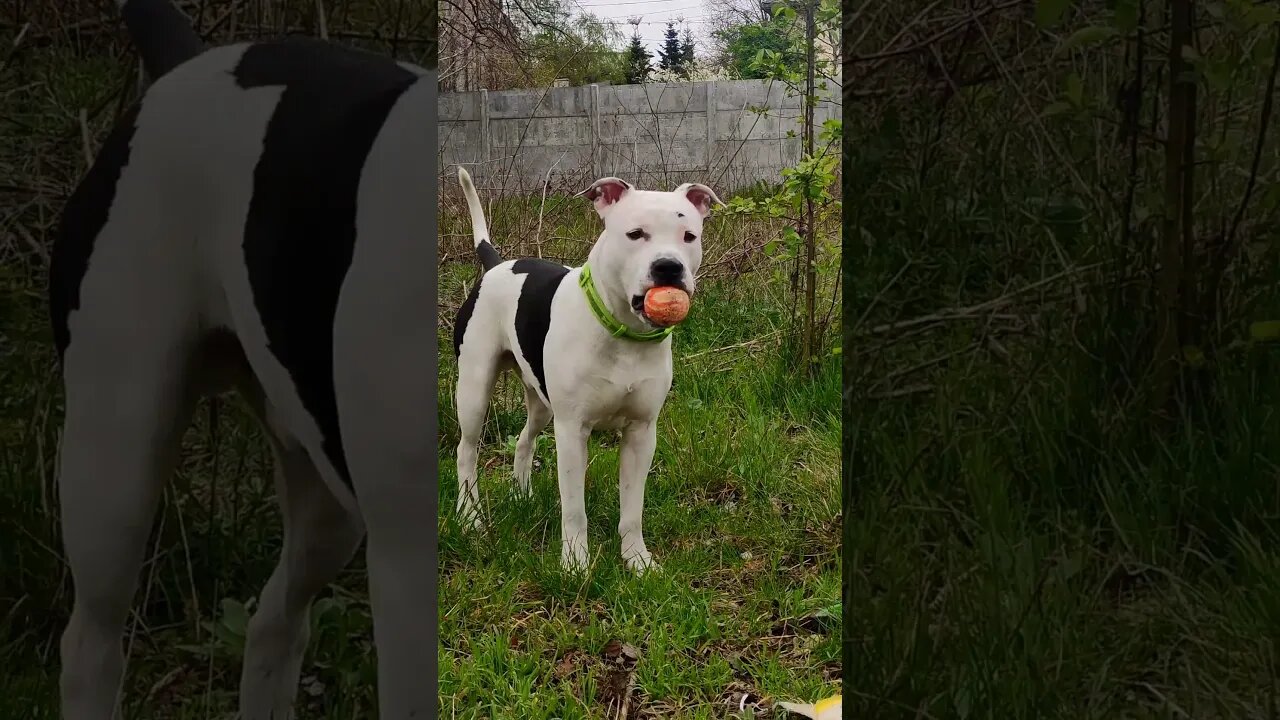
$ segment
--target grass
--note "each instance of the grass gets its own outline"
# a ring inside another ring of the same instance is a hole
[[[595,562],[584,580],[560,573],[553,444],[547,432],[538,447],[532,500],[508,496],[511,447],[524,418],[514,382],[501,385],[482,447],[482,491],[494,524],[483,537],[462,532],[451,522],[455,491],[451,315],[476,271],[448,205],[442,214],[440,506],[440,707],[443,716],[469,718],[598,718],[626,703],[630,717],[733,718],[742,693],[752,704],[775,698],[809,700],[831,694],[838,683],[840,620],[838,358],[829,355],[811,380],[799,380],[780,355],[788,309],[785,278],[755,256],[772,223],[734,218],[716,222],[710,234],[725,241],[708,255],[711,274],[675,341],[677,376],[660,424],[659,444],[646,498],[646,532],[664,572],[639,579],[622,568],[617,537],[617,448],[609,435],[593,441],[586,500]],[[185,439],[182,467],[166,491],[127,633],[126,713],[129,718],[231,718],[247,617],[277,558],[281,540],[265,442],[237,399],[202,405]],[[6,351],[0,363],[0,504],[5,508],[0,543],[0,717],[56,718],[57,636],[69,610],[70,588],[58,536],[54,460],[61,409],[38,258],[29,256],[0,270],[0,326]],[[375,703],[370,616],[361,558],[317,602],[299,700],[300,718],[370,718]],[[570,258],[594,240],[594,221],[582,201],[549,197],[547,250]],[[525,201],[512,201],[491,212],[496,237],[526,237],[514,224],[531,221]]]
[[[1147,403],[1145,384],[1152,348],[1154,252],[1160,241],[1164,149],[1144,135],[1136,146],[1131,234],[1125,232],[1123,210],[1130,171],[1128,147],[1116,140],[1107,91],[1131,79],[1118,44],[1055,59],[1051,33],[1022,35],[1016,8],[985,22],[968,50],[958,38],[923,51],[952,59],[956,78],[988,62],[1007,62],[1019,72],[975,84],[944,104],[909,52],[877,74],[868,66],[845,80],[860,91],[892,86],[891,101],[862,105],[851,134],[847,196],[859,197],[846,232],[846,318],[845,480],[849,487],[842,550],[847,566],[846,706],[852,717],[1037,719],[1280,718],[1280,412],[1280,356],[1274,343],[1251,340],[1249,323],[1274,318],[1279,306],[1274,197],[1258,198],[1241,230],[1257,260],[1232,266],[1220,325],[1205,334],[1206,366],[1178,369],[1188,391],[1178,417],[1159,423]],[[1203,161],[1197,187],[1194,228],[1202,246],[1239,204],[1253,137],[1236,156]],[[1256,104],[1265,78],[1242,71],[1232,92],[1202,90],[1201,137],[1259,126]],[[891,52],[917,12],[926,23],[944,20],[922,1],[868,9],[865,53]],[[1072,72],[1084,79],[1084,112],[1034,115],[1060,98]],[[1074,6],[1056,36],[1110,21],[1096,6]],[[1152,60],[1142,118],[1161,115],[1164,85]],[[1275,141],[1269,141],[1262,177],[1275,178]],[[1203,249],[1187,275],[1195,283],[1213,251]],[[1147,3],[1148,19],[1166,6]]]
[[[772,219],[715,219],[704,265],[708,275],[688,323],[676,335],[677,370],[646,498],[646,535],[665,572],[640,579],[625,571],[618,556],[615,439],[601,435],[593,444],[586,499],[595,561],[585,580],[572,581],[559,572],[558,509],[551,435],[541,437],[532,500],[507,497],[510,442],[524,420],[513,383],[502,387],[489,419],[482,454],[482,490],[494,525],[484,537],[462,533],[451,523],[455,486],[451,321],[476,270],[457,198],[448,195],[441,213],[440,686],[442,716],[466,718],[602,717],[625,701],[630,717],[734,718],[740,696],[812,700],[832,693],[838,680],[840,620],[838,359],[829,355],[812,379],[802,381],[785,365],[783,344],[789,311],[787,279],[759,248],[780,229]],[[0,220],[0,669],[0,717],[51,720],[57,716],[57,639],[70,609],[70,589],[57,523],[55,455],[62,404],[46,309],[43,258],[62,202],[84,170],[78,109],[89,108],[87,130],[95,149],[133,88],[133,63],[113,61],[119,38],[96,36],[91,44],[65,43],[58,34],[3,70],[5,97],[16,97],[13,114],[0,117],[0,191],[7,204]],[[126,718],[173,720],[232,717],[246,620],[279,555],[281,529],[265,440],[236,398],[201,404],[185,437],[182,463],[162,499],[126,636],[129,658],[124,691]],[[360,555],[315,604],[298,705],[301,718],[372,718],[376,700],[371,624],[363,560]],[[540,248],[515,238],[543,237],[543,250],[570,260],[583,258],[599,224],[583,199],[553,194],[545,200],[509,200],[490,207],[490,222],[504,254],[535,254]],[[838,238],[829,237],[823,297],[830,298]]]
[[[524,423],[521,387],[514,377],[500,383],[481,447],[481,490],[492,527],[480,536],[454,524],[456,423],[452,400],[454,369],[450,338],[442,335],[440,595],[442,713],[457,717],[590,718],[628,701],[632,717],[720,718],[741,696],[816,699],[835,691],[839,657],[839,363],[830,356],[813,380],[801,381],[778,354],[786,310],[785,287],[765,268],[745,277],[712,278],[702,284],[690,316],[674,337],[676,378],[660,419],[658,449],[646,489],[645,536],[663,567],[660,574],[635,577],[622,565],[617,534],[617,443],[614,434],[598,434],[591,446],[586,498],[593,555],[592,570],[581,580],[562,574],[559,567],[559,516],[551,436],[545,432],[536,453],[532,500],[513,494],[510,476],[515,437]],[[549,256],[570,257],[598,232],[586,208],[569,206],[558,217]],[[512,256],[503,238],[517,237],[523,203],[515,201],[490,208],[500,249]],[[441,295],[459,302],[476,272],[473,264],[448,267],[441,283]],[[640,653],[634,668],[619,668],[606,650],[612,640],[632,646]],[[745,229],[732,219],[711,224],[708,244],[728,243]],[[455,217],[442,219],[442,233],[466,233]],[[723,247],[708,252],[712,263],[727,253]]]

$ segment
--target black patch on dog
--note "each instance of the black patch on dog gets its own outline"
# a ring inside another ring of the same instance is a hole
[[[460,348],[463,341],[466,329],[473,314],[483,279],[481,275],[477,280],[459,309],[454,328],[454,339],[455,357],[460,357]]]
[[[246,222],[243,249],[255,305],[265,329],[270,351],[289,372],[306,410],[316,419],[323,436],[323,450],[348,486],[350,479],[341,437],[333,378],[333,328],[340,291],[352,259],[356,237],[357,198],[363,166],[391,108],[418,77],[388,58],[309,39],[293,38],[254,45],[245,52],[233,75],[240,87],[285,86],[267,129],[261,156],[254,172],[254,189]]]
[[[526,274],[516,309],[515,322],[516,335],[522,352],[534,374],[545,398],[550,399],[545,380],[544,355],[545,340],[549,329],[552,300],[560,283],[568,272],[568,268],[555,262],[539,259],[523,258],[515,261],[512,268],[513,274]]]
[[[502,263],[502,257],[493,245],[486,239],[479,241],[476,247],[476,252],[482,266],[486,271]]]
[[[70,342],[69,313],[80,308],[80,290],[96,240],[106,223],[114,201],[118,181],[129,160],[139,106],[134,104],[122,117],[105,141],[89,171],[66,203],[63,211],[59,230],[51,252],[49,283],[50,314],[55,344],[60,363]]]

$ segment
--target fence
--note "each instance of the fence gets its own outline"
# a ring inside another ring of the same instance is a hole
[[[781,169],[794,165],[802,155],[801,135],[802,100],[781,83],[764,79],[671,84],[566,87],[494,92],[441,93],[438,104],[440,168],[447,175],[461,163],[493,194],[533,192],[547,185],[558,190],[580,190],[597,177],[618,176],[644,189],[667,189],[688,181],[706,182],[723,195],[761,181],[778,182]],[[839,87],[828,87],[815,108],[815,124],[840,116]]]

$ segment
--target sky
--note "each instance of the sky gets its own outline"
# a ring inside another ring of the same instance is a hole
[[[588,12],[603,20],[615,22],[617,28],[625,38],[630,38],[634,28],[626,22],[633,17],[640,17],[639,33],[646,46],[656,57],[657,50],[662,46],[667,22],[682,18],[686,21],[684,25],[677,23],[677,29],[682,37],[685,25],[692,30],[695,40],[695,45],[700,55],[702,50],[698,41],[706,36],[708,31],[708,8],[704,0],[569,0],[582,12]]]

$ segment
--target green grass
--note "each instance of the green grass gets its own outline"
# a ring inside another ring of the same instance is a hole
[[[658,449],[647,489],[645,531],[663,572],[639,578],[625,570],[618,554],[616,437],[603,434],[593,441],[586,491],[593,564],[586,577],[568,577],[559,570],[559,518],[552,437],[545,432],[538,445],[532,500],[509,496],[512,439],[524,421],[516,382],[501,383],[489,417],[481,455],[483,500],[494,521],[484,536],[463,532],[454,524],[456,427],[453,406],[452,313],[476,270],[458,246],[456,218],[446,211],[442,220],[441,315],[440,436],[440,697],[443,716],[469,718],[598,718],[626,697],[631,717],[724,718],[736,696],[812,700],[834,692],[838,678],[840,623],[839,359],[828,355],[812,379],[800,380],[780,354],[788,310],[785,281],[770,265],[741,276],[723,271],[705,281],[689,319],[675,335],[676,381],[660,420]],[[128,631],[130,657],[125,692],[129,718],[226,718],[233,711],[246,616],[275,562],[281,539],[265,442],[238,401],[231,395],[213,409],[203,404],[184,442],[184,462],[165,496]],[[9,350],[0,364],[0,502],[6,508],[0,543],[0,717],[56,718],[57,635],[69,609],[70,586],[60,554],[52,472],[61,404],[37,263],[11,266],[0,273],[0,324]],[[359,557],[316,606],[299,704],[302,718],[364,718],[375,707],[371,625],[362,561]],[[545,225],[554,231],[545,249],[570,257],[595,238],[591,217],[571,201],[551,197],[563,209]],[[736,218],[718,221],[711,234],[753,242],[772,226]],[[495,237],[516,233],[506,225],[528,219],[517,200],[495,208]],[[634,667],[619,667],[608,659],[607,647],[614,639],[639,650]],[[708,253],[710,263],[730,252],[728,243]]]
[[[618,705],[627,679],[635,681],[629,701],[631,717],[726,717],[726,702],[747,691],[753,697],[817,699],[837,691],[840,631],[839,360],[829,356],[812,380],[801,380],[779,355],[786,308],[784,286],[767,268],[746,276],[711,279],[702,284],[689,317],[674,337],[676,377],[659,422],[658,448],[646,488],[645,534],[662,572],[638,577],[624,569],[617,534],[617,435],[600,432],[591,443],[586,500],[593,565],[584,578],[563,574],[559,567],[559,514],[552,437],[545,431],[536,450],[532,500],[514,494],[510,475],[514,441],[524,422],[521,384],[512,376],[499,383],[481,447],[481,493],[491,526],[479,535],[454,523],[456,420],[453,410],[454,368],[450,338],[441,336],[441,590],[441,711],[450,717],[593,718]],[[569,256],[597,231],[581,207],[557,219],[557,235],[568,236],[548,247],[548,256]],[[613,639],[637,648],[640,656],[632,675],[614,668],[601,654]],[[449,267],[441,282],[442,297],[461,299],[476,270],[469,264]],[[520,221],[520,207],[513,201],[492,209],[500,249],[512,256],[501,238],[520,234],[502,229]],[[742,228],[727,219],[707,231],[712,244]],[[445,218],[441,234],[466,232]]]
[[[533,499],[508,498],[511,437],[524,418],[513,382],[499,388],[482,447],[484,499],[494,524],[482,538],[462,533],[451,522],[455,486],[451,320],[475,271],[466,221],[455,196],[447,196],[441,218],[440,683],[442,716],[465,718],[601,717],[626,694],[630,717],[727,717],[736,694],[809,701],[832,693],[839,678],[839,378],[837,358],[828,355],[812,379],[802,380],[786,366],[782,349],[790,309],[786,277],[759,248],[780,229],[773,219],[724,218],[713,221],[705,282],[690,318],[676,335],[676,380],[660,426],[658,451],[648,485],[645,520],[649,544],[665,571],[642,579],[625,571],[618,553],[616,439],[602,434],[593,444],[586,497],[594,561],[586,578],[572,580],[559,571],[559,526],[552,437],[545,433],[538,447]],[[0,118],[0,187],[15,187],[16,204],[0,218],[0,587],[0,718],[56,719],[58,637],[70,609],[71,589],[58,531],[55,460],[62,406],[46,309],[43,263],[25,239],[47,248],[62,200],[83,172],[77,109],[87,106],[94,148],[110,124],[120,84],[131,92],[132,65],[109,62],[109,47],[78,49],[56,42],[25,63],[9,64],[2,78],[19,89],[13,115]],[[184,440],[183,461],[164,495],[126,634],[129,658],[124,690],[126,718],[185,720],[232,717],[247,615],[277,560],[282,537],[265,440],[237,398],[202,404]],[[315,606],[298,705],[301,718],[372,718],[376,700],[371,618],[360,554]],[[556,196],[499,202],[488,210],[502,252],[580,260],[598,232],[598,219],[581,198]],[[639,651],[633,669],[609,660],[614,639]],[[829,237],[822,296],[831,299],[837,237]]]
[[[1077,4],[1051,33],[1023,35],[1014,12],[984,27],[992,57],[1027,70],[964,89],[947,105],[928,93],[919,56],[888,63],[874,82],[856,74],[845,81],[873,96],[877,81],[893,82],[892,100],[862,104],[852,126],[846,197],[857,197],[846,235],[848,393],[845,408],[845,477],[849,487],[842,548],[847,582],[846,710],[854,717],[1102,720],[1280,718],[1280,372],[1278,346],[1249,339],[1248,323],[1275,318],[1280,305],[1275,196],[1256,199],[1242,228],[1252,260],[1229,268],[1220,324],[1205,331],[1206,368],[1179,368],[1188,389],[1178,418],[1158,423],[1145,392],[1153,341],[1155,254],[1160,242],[1164,148],[1144,135],[1137,148],[1132,234],[1124,232],[1122,209],[1130,173],[1128,148],[1112,134],[1117,116],[1107,92],[1132,79],[1117,44],[1066,57],[1054,56],[1055,38],[1110,21],[1100,6]],[[1230,126],[1252,135],[1237,156],[1204,161],[1196,186],[1195,235],[1203,247],[1239,205],[1264,78],[1241,71],[1232,92],[1202,90],[1199,129],[1206,145]],[[924,1],[868,7],[866,52],[875,55],[917,14],[936,24],[946,12]],[[1083,76],[1087,111],[1035,118],[1070,86]],[[1142,117],[1161,115],[1164,86],[1151,66]],[[1214,249],[1202,249],[1187,278],[1201,282]],[[1261,175],[1273,183],[1276,167],[1273,131]],[[974,68],[957,39],[955,68]]]

